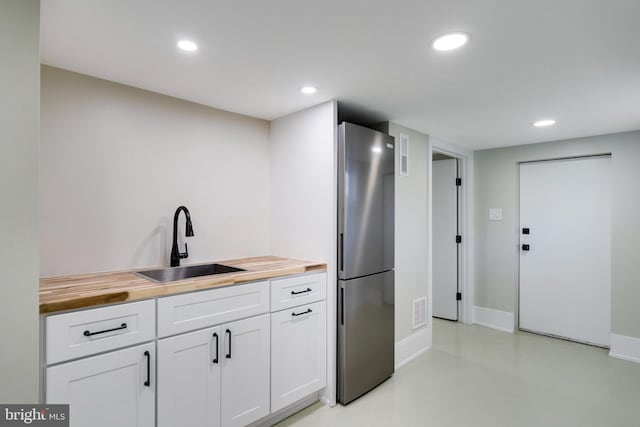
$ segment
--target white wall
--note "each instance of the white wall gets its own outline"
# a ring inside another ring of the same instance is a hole
[[[0,345],[0,402],[4,404],[13,403],[38,403],[39,362],[38,341],[38,224],[37,220],[39,99],[39,28],[40,6],[39,0],[0,1],[0,56],[2,63],[0,67],[0,136],[2,151],[0,157],[0,234],[2,238],[0,246],[0,326],[2,341]]]
[[[271,125],[271,194],[272,198],[271,239],[273,253],[281,256],[327,263],[328,287],[327,303],[328,335],[328,386],[323,396],[330,404],[335,404],[336,356],[336,263],[337,203],[336,162],[336,125],[337,115],[335,102],[328,102],[273,121]]]
[[[270,151],[268,122],[222,111],[150,92],[58,69],[44,66],[42,70],[42,102],[40,185],[41,260],[41,277],[166,265],[170,254],[173,214],[178,205],[186,205],[191,212],[195,237],[187,239],[190,256],[183,264],[214,260],[270,254]],[[180,215],[180,248],[184,247],[184,216]]]

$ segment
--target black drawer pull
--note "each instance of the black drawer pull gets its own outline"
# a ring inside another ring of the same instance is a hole
[[[147,379],[144,383],[144,386],[150,387],[151,359],[150,353],[149,351],[145,351],[144,354],[147,358]]]
[[[213,338],[215,338],[215,358],[213,359],[213,363],[216,364],[218,363],[219,359],[218,360],[219,354],[219,342],[218,335],[217,333],[213,333]]]
[[[228,329],[226,329],[226,333],[227,333],[229,338],[228,343],[228,352],[225,357],[228,359],[231,359],[231,355],[232,343],[231,344],[232,339],[232,335],[230,330]]]
[[[90,332],[89,330],[85,330],[84,332],[84,336],[91,336],[110,332],[127,328],[127,324],[126,323],[122,323],[120,327],[118,327],[106,330],[94,332]]]
[[[305,311],[300,313],[297,313],[293,312],[292,315],[294,317],[299,316],[310,313],[313,311],[310,308]]]
[[[313,291],[309,288],[305,289],[307,290],[299,291],[291,291],[291,294],[294,295],[302,294],[310,292],[312,292]]]

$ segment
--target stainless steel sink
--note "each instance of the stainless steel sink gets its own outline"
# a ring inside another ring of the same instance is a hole
[[[208,264],[204,265],[198,265],[178,267],[169,267],[160,269],[140,271],[135,273],[144,278],[160,283],[166,283],[197,277],[224,274],[228,273],[245,271],[247,270],[220,264]]]

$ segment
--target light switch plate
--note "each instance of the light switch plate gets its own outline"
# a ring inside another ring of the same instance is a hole
[[[490,208],[489,211],[489,220],[495,221],[499,221],[502,220],[502,208]]]

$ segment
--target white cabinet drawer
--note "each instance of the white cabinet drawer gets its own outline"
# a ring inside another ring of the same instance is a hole
[[[136,302],[57,315],[52,315],[46,318],[46,363],[51,364],[131,345],[155,339],[155,300],[148,301]]]
[[[264,313],[269,312],[269,285],[267,281],[245,284],[204,291],[200,291],[162,298],[158,299],[158,336],[163,337],[189,331]]]
[[[313,274],[274,280],[271,281],[271,310],[272,312],[305,304],[326,299],[326,273],[321,273]]]

